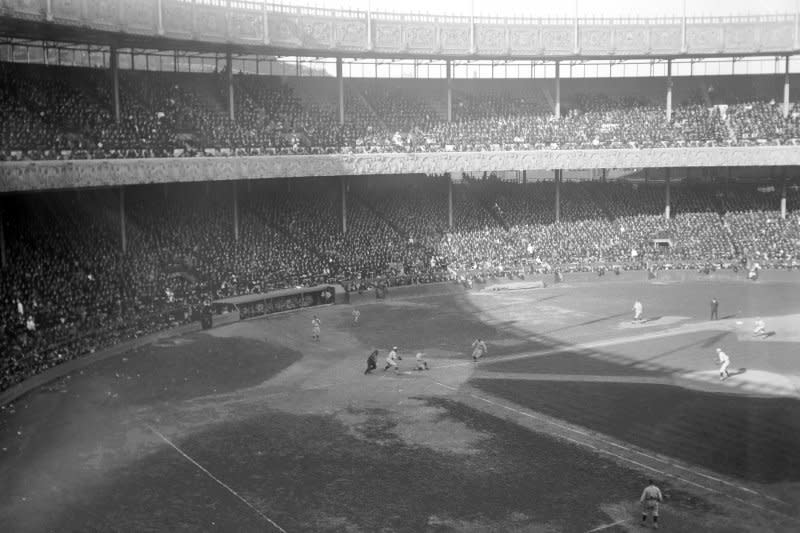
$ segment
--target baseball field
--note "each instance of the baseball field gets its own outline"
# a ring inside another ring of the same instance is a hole
[[[786,532],[800,529],[800,276],[766,272],[756,283],[740,277],[690,274],[647,281],[642,273],[574,278],[540,289],[517,281],[465,290],[449,284],[405,292],[392,290],[384,301],[365,296],[357,301],[171,336],[77,370],[4,405],[0,413],[0,530],[13,532],[164,531],[269,532],[618,532],[640,530],[639,495],[651,477],[662,490],[661,530],[689,532]],[[720,381],[716,351],[719,346],[730,356],[729,378]],[[382,369],[391,346],[399,348],[399,372]],[[471,343],[478,337],[487,342],[488,354],[473,363]],[[377,370],[365,376],[365,359],[374,348],[380,351]],[[311,340],[311,316],[316,312],[322,321],[320,343]],[[416,352],[423,352],[430,370],[414,371]],[[766,323],[765,335],[752,335],[757,316]],[[719,300],[719,319],[710,320],[710,299]],[[643,319],[633,320],[633,302],[643,303]],[[362,312],[357,325],[351,320],[354,306]]]

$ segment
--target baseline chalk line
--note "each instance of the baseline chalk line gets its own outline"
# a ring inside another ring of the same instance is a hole
[[[233,489],[215,476],[204,467],[192,458],[166,437],[161,432],[145,422],[145,426],[192,464],[238,499],[271,525],[278,531],[282,533],[288,533],[269,517],[258,509]]]

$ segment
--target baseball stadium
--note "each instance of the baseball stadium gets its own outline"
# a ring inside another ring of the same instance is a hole
[[[373,0],[317,6],[249,0],[0,0],[0,480],[0,530],[12,532],[627,532],[648,529],[692,533],[784,532],[800,530],[800,110],[793,85],[800,82],[800,7],[792,1],[632,3],[625,0],[553,6],[517,1],[394,5]]]

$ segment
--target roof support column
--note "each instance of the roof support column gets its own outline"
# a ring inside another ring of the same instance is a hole
[[[2,200],[0,200],[0,268],[7,269],[7,258],[5,238],[4,229],[4,214],[2,204]]]
[[[665,208],[664,215],[667,220],[671,219],[670,218],[671,190],[670,192],[671,172],[671,168],[666,168],[665,189]]]
[[[163,0],[157,0],[157,31],[158,35],[164,35],[163,16]]]
[[[447,59],[446,62],[446,89],[447,111],[447,121],[452,123],[452,69],[451,60]]]
[[[672,60],[668,58],[667,63],[667,82],[666,105],[666,118],[667,122],[671,122],[672,116],[672,91],[673,87],[672,72]]]
[[[475,28],[474,13],[474,0],[471,1],[470,21],[469,26],[470,24],[470,30],[469,34],[470,38],[470,49],[469,47],[470,54],[475,54],[476,50]]]
[[[113,44],[110,49],[110,66],[112,78],[113,107],[114,115],[114,119],[117,124],[120,122],[120,106],[119,83],[119,68],[118,59],[119,59],[117,47]]]
[[[782,180],[781,189],[781,197],[780,206],[781,218],[785,220],[786,218],[787,203],[786,190],[786,180],[785,175]]]
[[[784,89],[783,94],[783,117],[786,118],[789,116],[790,98],[790,78],[789,74],[790,62],[790,57],[787,55],[785,59]]]
[[[123,254],[127,253],[126,219],[125,198],[125,192],[124,187],[120,187],[119,192],[119,211],[120,227],[121,249]]]
[[[560,184],[562,179],[563,173],[563,169],[554,169],[555,195],[555,221],[556,223],[560,222]]]
[[[233,216],[234,234],[234,238],[237,243],[239,240],[239,216],[238,193],[238,185],[236,181],[233,181],[232,184]]]
[[[347,177],[343,175],[340,179],[341,212],[341,221],[342,233],[346,235],[347,231]]]
[[[800,12],[796,8],[794,16],[794,44],[793,48],[796,49],[800,46]]]
[[[452,176],[448,175],[448,226],[451,230],[453,226],[453,185]]]
[[[268,45],[270,44],[269,28],[268,11],[266,2],[264,2],[262,10],[263,34],[263,44]]]
[[[682,7],[681,30],[681,53],[686,53],[688,48],[687,47],[687,42],[686,19],[686,0],[682,0]]]
[[[367,50],[371,51],[373,47],[372,38],[372,28],[371,21],[372,17],[371,10],[371,0],[368,0],[367,5],[367,16],[366,14],[367,20]]]
[[[560,118],[561,114],[561,94],[560,85],[560,62],[556,60],[555,67],[555,91],[554,114],[555,117]]]
[[[575,0],[575,15],[573,27],[573,53],[577,56],[580,52],[579,24],[578,15],[579,17],[579,0]]]
[[[338,91],[338,106],[339,124],[343,125],[345,121],[344,96],[343,67],[342,57],[336,57],[336,71]]]
[[[231,121],[235,121],[234,85],[233,87],[233,72],[232,53],[230,49],[226,53],[227,75],[228,103],[228,107],[229,117]]]

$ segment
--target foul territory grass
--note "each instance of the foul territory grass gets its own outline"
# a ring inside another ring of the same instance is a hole
[[[384,411],[367,411],[369,430],[359,438],[332,417],[294,415],[269,411],[236,424],[221,423],[175,443],[188,455],[235,488],[238,493],[288,531],[583,531],[610,520],[600,507],[605,502],[636,500],[643,484],[643,476],[573,445],[566,445],[453,402],[439,399],[429,401],[487,437],[473,454],[443,453],[405,443],[392,433],[393,423]],[[213,531],[269,531],[270,527],[245,505],[210,480],[168,446],[110,474],[107,483],[97,487],[58,517],[65,530],[112,530],[151,531],[169,523],[172,530]],[[672,507],[715,513],[714,507],[662,484]]]

